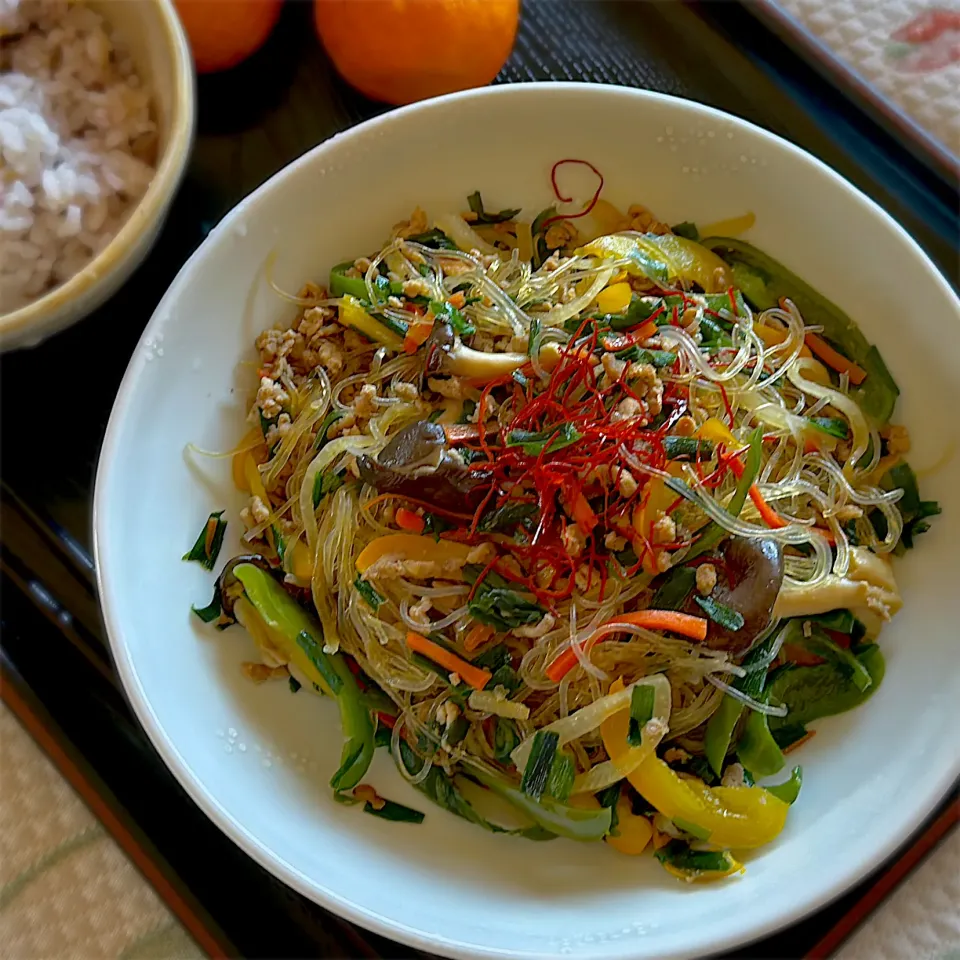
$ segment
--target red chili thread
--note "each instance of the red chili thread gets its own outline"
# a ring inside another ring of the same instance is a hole
[[[558,168],[565,164],[574,164],[586,166],[599,178],[599,184],[592,198],[585,209],[579,213],[573,214],[558,214],[544,220],[541,226],[541,231],[545,231],[548,226],[556,221],[577,219],[587,215],[592,211],[600,197],[604,184],[604,177],[594,165],[582,159],[568,158],[556,162],[551,169],[551,182],[556,198],[562,202],[572,202],[573,198],[564,196],[560,191],[556,177]]]

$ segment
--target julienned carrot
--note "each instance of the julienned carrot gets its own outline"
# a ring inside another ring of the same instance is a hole
[[[855,385],[861,384],[867,376],[866,371],[837,351],[816,334],[809,333],[805,335],[805,343],[814,354],[835,371],[839,373],[847,373],[851,383]]]
[[[749,489],[749,494],[761,517],[770,529],[778,529],[788,526],[788,522],[773,509],[765,500],[759,490],[755,483]]]
[[[427,340],[433,328],[434,320],[432,317],[429,319],[419,318],[414,320],[409,323],[406,335],[404,339],[403,346],[404,351],[409,354],[415,353],[420,346]]]
[[[415,533],[422,533],[425,525],[425,522],[422,516],[404,507],[399,507],[396,512],[395,517],[398,526],[404,530]]]
[[[771,507],[765,500],[756,484],[752,484],[749,490],[749,494],[761,517],[770,529],[778,529],[788,526],[788,522]],[[745,467],[734,455],[727,460],[733,472],[739,478],[742,474]],[[821,527],[814,527],[816,531],[825,537],[831,546],[835,545],[835,537],[829,529]]]
[[[657,326],[656,322],[652,320],[649,320],[632,333],[636,341],[640,341],[648,339],[654,335],[657,330]]]
[[[598,519],[585,496],[580,491],[577,495],[572,508],[572,516],[578,526],[585,536],[589,536],[598,523]]]
[[[707,633],[707,619],[670,610],[650,609],[617,615],[601,625],[583,644],[584,653],[589,651],[605,629],[618,624],[633,625],[652,630],[664,630],[673,632],[698,641],[704,641]],[[576,655],[571,648],[567,648],[549,664],[545,671],[546,675],[551,681],[558,683],[578,662]]]
[[[406,642],[409,649],[424,656],[453,673],[458,674],[462,680],[475,689],[482,691],[493,675],[488,671],[476,667],[423,636],[413,632],[408,632]]]
[[[788,522],[781,517],[765,500],[756,484],[752,484],[748,490],[750,497],[767,526],[773,529],[777,529],[787,526]],[[738,479],[742,476],[745,467],[736,456],[731,456],[727,461],[732,471]]]
[[[468,652],[472,652],[487,642],[494,635],[494,629],[486,624],[476,623],[469,631],[464,639],[464,649]]]

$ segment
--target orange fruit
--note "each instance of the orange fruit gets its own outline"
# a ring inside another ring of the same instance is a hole
[[[280,15],[282,0],[173,0],[189,40],[198,73],[209,73],[225,70],[237,65],[259,49],[267,39]]]
[[[338,71],[348,82],[368,97],[394,104],[402,104],[489,83],[496,76],[510,54],[516,34],[519,15],[519,0],[314,0],[314,18],[319,37]]]

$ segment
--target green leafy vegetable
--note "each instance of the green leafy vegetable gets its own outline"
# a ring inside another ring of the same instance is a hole
[[[441,302],[437,301],[430,301],[429,306],[430,312],[439,320],[448,322],[460,337],[472,336],[475,332],[475,328],[466,318],[461,311],[448,301]]]
[[[651,609],[679,610],[694,587],[696,582],[696,572],[694,568],[681,566],[674,568],[668,572],[652,598],[650,604]]]
[[[720,626],[727,630],[735,632],[740,630],[745,622],[743,615],[729,606],[709,596],[697,596],[693,599],[705,612],[709,618]]]
[[[510,830],[499,826],[484,818],[469,802],[458,787],[453,778],[447,775],[438,765],[434,765],[424,779],[413,785],[439,807],[491,832],[520,835],[533,840],[552,839],[553,833],[546,833],[539,826]],[[400,757],[395,759],[411,775],[416,775],[422,768],[422,761],[405,741],[400,739]]]
[[[553,731],[537,730],[534,736],[529,757],[522,775],[521,786],[522,792],[535,800],[539,800],[545,792],[559,741],[559,735]]]
[[[503,764],[509,761],[511,753],[520,744],[520,738],[517,732],[515,723],[508,718],[496,717],[494,732],[494,757]]]
[[[538,603],[527,599],[509,587],[508,581],[491,571],[480,584],[468,604],[468,610],[473,618],[500,631],[505,631],[528,624],[537,623],[543,618],[545,611]],[[469,583],[474,584],[482,569],[472,565],[464,568],[464,574]]]
[[[872,679],[868,670],[852,652],[833,641],[817,624],[806,618],[799,618],[790,621],[787,626],[788,633],[785,642],[802,647],[814,655],[835,663],[848,675],[859,690],[863,693],[871,685]]]
[[[683,460],[692,461],[709,459],[713,456],[714,445],[711,441],[698,439],[691,437],[668,436],[663,439],[664,452],[668,460]]]
[[[476,218],[475,223],[483,225],[500,223],[514,219],[520,212],[521,208],[505,209],[497,213],[487,213],[484,209],[480,191],[476,191],[468,196],[467,200],[471,211],[476,214]]]
[[[571,792],[575,777],[575,766],[572,756],[564,750],[558,750],[555,755],[548,776],[545,793],[561,802],[566,802]]]
[[[331,411],[323,420],[315,438],[314,445],[314,450],[318,451],[324,447],[328,439],[328,433],[333,424],[344,415],[339,411]]]
[[[425,814],[414,809],[387,799],[381,798],[382,805],[375,807],[368,801],[364,803],[363,810],[367,813],[392,822],[399,822],[420,824],[424,820]]]
[[[653,687],[645,684],[634,686],[631,696],[631,701],[627,740],[631,746],[640,746],[642,742],[642,733],[644,725],[653,717],[655,698],[655,691]]]
[[[342,470],[338,472],[333,470],[327,470],[317,474],[314,480],[312,495],[313,506],[316,508],[324,497],[335,491],[345,484],[345,477],[346,471]]]
[[[825,417],[814,417],[809,419],[812,425],[828,435],[844,440],[848,437],[849,431],[847,421],[841,418]]]
[[[354,587],[367,604],[376,612],[384,601],[385,603],[385,598],[378,593],[369,581],[364,580],[359,573],[354,582]]]
[[[699,241],[700,235],[695,223],[688,221],[684,221],[671,227],[671,232],[676,235],[695,241]]]
[[[787,723],[783,726],[779,726],[772,730],[772,734],[777,745],[784,751],[789,747],[805,738],[809,734],[804,725]]]
[[[916,475],[906,462],[900,462],[888,470],[880,480],[880,486],[885,490],[903,489],[904,493],[896,505],[903,519],[903,530],[898,549],[912,549],[914,537],[929,530],[929,518],[941,514],[941,506],[935,501],[921,501]],[[871,515],[871,521],[879,517],[882,521],[882,530],[878,529],[879,535],[886,536],[886,523],[881,512],[877,511]]]
[[[201,564],[206,570],[212,570],[215,564],[223,542],[227,521],[221,519],[225,511],[221,510],[210,514],[192,548],[181,559],[185,561],[195,561]]]
[[[408,242],[417,243],[435,249],[457,250],[459,249],[453,241],[441,230],[435,228],[423,233],[407,238]]]
[[[608,835],[616,837],[620,835],[618,828],[619,822],[618,804],[621,794],[623,782],[619,781],[602,790],[596,797],[602,808],[610,809],[611,815],[611,821]]]
[[[528,521],[537,513],[538,508],[535,503],[509,500],[493,511],[484,515],[478,526],[480,532],[500,532],[510,530],[518,524],[528,525]]]
[[[547,220],[556,215],[556,208],[552,206],[540,212],[534,220],[531,226],[531,231],[533,242],[533,254],[531,260],[533,268],[537,270],[550,255],[550,251],[547,247],[544,237],[544,224]]]
[[[530,324],[528,338],[527,355],[531,357],[539,353],[541,338],[541,324],[538,318],[532,318]]]
[[[555,452],[573,444],[580,439],[581,435],[569,421],[538,432],[516,429],[511,431],[507,436],[507,446],[520,446],[527,455],[535,456],[548,452]]]
[[[291,675],[288,679],[288,685],[291,693],[297,693],[301,689],[302,685],[296,678]]]
[[[207,606],[200,608],[192,606],[191,611],[205,623],[209,623],[214,622],[220,619],[222,612],[222,604],[219,583],[214,588],[213,598]]]
[[[654,854],[656,859],[662,863],[667,863],[677,869],[696,873],[703,872],[727,872],[734,865],[727,851],[708,851],[692,850],[686,842],[679,840],[672,840]]]
[[[463,401],[460,415],[457,420],[457,424],[469,424],[476,411],[477,405],[476,401],[466,397]]]
[[[857,707],[871,697],[881,684],[885,669],[884,657],[877,644],[867,644],[854,655],[871,676],[871,685],[865,690],[860,690],[853,681],[849,670],[834,662],[808,667],[787,667],[777,672],[770,684],[770,700],[786,704],[789,711],[786,718],[770,717],[769,722],[774,734],[782,725],[803,726],[819,718],[838,714]]]

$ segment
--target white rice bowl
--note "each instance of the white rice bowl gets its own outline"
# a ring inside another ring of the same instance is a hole
[[[114,237],[153,179],[158,129],[152,115],[150,93],[136,72],[132,61],[102,17],[84,4],[62,0],[0,0],[0,253],[0,315],[19,309],[72,277],[96,256]]]

